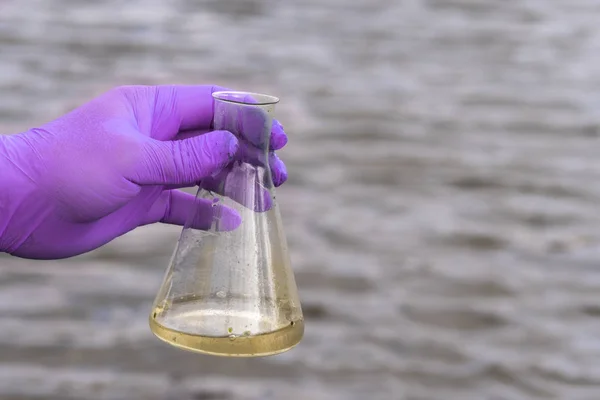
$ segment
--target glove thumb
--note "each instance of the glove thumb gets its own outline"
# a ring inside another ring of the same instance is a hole
[[[239,143],[233,134],[227,131],[214,131],[186,139],[170,141],[149,140],[144,146],[142,159],[131,180],[140,185],[194,185],[200,180],[217,172],[231,162],[238,149]]]

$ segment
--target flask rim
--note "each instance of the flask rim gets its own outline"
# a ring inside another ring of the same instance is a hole
[[[277,104],[280,100],[279,98],[274,96],[260,93],[243,91],[217,91],[212,93],[212,97],[216,100],[231,103],[246,105],[259,106],[263,106]],[[250,98],[254,99],[254,101],[247,100]]]

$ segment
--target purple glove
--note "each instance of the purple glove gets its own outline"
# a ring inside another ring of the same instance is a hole
[[[229,131],[211,131],[213,116],[213,92],[227,89],[215,86],[126,86],[114,89],[52,122],[16,135],[0,136],[0,250],[22,258],[41,259],[58,259],[79,255],[101,246],[139,226],[159,222],[183,226],[194,207],[201,210],[192,226],[197,229],[208,229],[217,212],[220,217],[220,229],[235,229],[241,221],[235,210],[222,205],[215,207],[208,201],[197,203],[194,196],[173,188],[194,186],[205,177],[216,176],[237,159],[256,152],[249,140],[239,140]],[[287,144],[287,137],[278,121],[274,121],[269,147],[269,162],[275,186],[281,185],[287,178],[285,164],[273,153]]]

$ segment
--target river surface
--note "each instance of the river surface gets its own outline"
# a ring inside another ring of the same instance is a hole
[[[277,0],[130,0],[3,0],[0,6],[0,125],[5,133],[16,132],[53,118],[118,84],[211,83],[281,96],[277,114],[291,138],[281,156],[288,165],[290,180],[277,191],[306,318],[306,337],[296,349],[274,358],[233,360],[198,356],[170,348],[152,337],[146,318],[181,229],[163,224],[139,229],[90,254],[61,262],[33,262],[0,256],[0,400],[40,399],[291,400],[522,400],[537,399],[596,400],[600,397],[600,4],[597,0]]]

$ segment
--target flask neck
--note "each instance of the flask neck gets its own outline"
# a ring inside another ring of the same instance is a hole
[[[234,102],[229,100],[215,99],[215,105],[213,127],[216,130],[226,130],[233,133],[237,137],[240,142],[240,150],[237,159],[269,169],[269,156],[271,133],[273,118],[274,104],[261,104]]]

